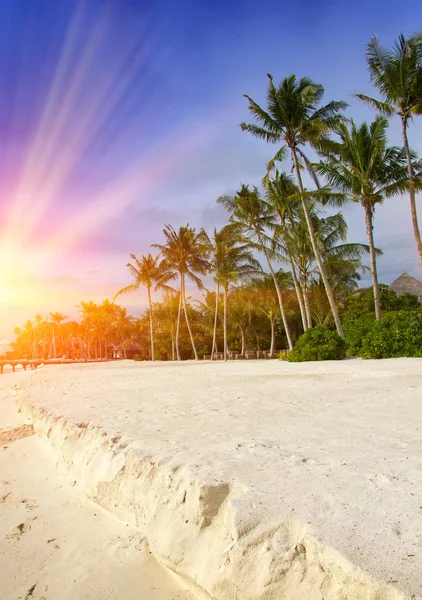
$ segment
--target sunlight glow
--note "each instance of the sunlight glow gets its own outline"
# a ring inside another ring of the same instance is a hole
[[[73,271],[72,252],[92,231],[101,231],[102,225],[134,203],[141,204],[144,198],[151,204],[151,190],[201,139],[205,139],[214,133],[215,123],[212,118],[200,125],[179,122],[176,129],[170,124],[167,135],[146,148],[141,138],[143,113],[141,104],[135,111],[128,145],[119,141],[99,153],[104,163],[92,164],[95,175],[77,176],[79,168],[88,173],[90,149],[100,142],[109,122],[119,118],[121,106],[133,92],[133,86],[143,86],[140,70],[147,62],[156,69],[163,67],[157,29],[148,29],[147,23],[119,42],[116,47],[110,46],[110,31],[114,23],[105,7],[86,33],[87,3],[80,0],[69,23],[49,85],[40,116],[28,147],[23,151],[17,183],[8,195],[3,222],[0,228],[0,330],[10,318],[10,314],[19,307],[27,307],[25,314],[49,310],[55,305],[79,302],[83,293],[68,283],[66,296],[63,286],[53,286],[47,277],[55,263],[62,272]],[[106,160],[121,151],[128,154],[117,157],[124,166],[109,173]],[[140,231],[148,232],[148,223],[139,223]],[[149,91],[145,82],[145,96],[150,101]],[[25,73],[21,73],[20,81],[25,80]],[[85,24],[85,38],[81,33]]]

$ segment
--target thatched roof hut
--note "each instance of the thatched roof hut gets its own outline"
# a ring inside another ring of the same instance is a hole
[[[402,296],[406,294],[406,293],[417,296],[420,302],[422,303],[422,283],[407,273],[404,273],[395,280],[390,284],[389,288],[395,292],[398,296]]]

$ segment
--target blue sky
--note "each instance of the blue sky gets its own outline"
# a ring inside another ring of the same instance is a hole
[[[1,188],[0,235],[8,239],[6,256],[23,279],[45,288],[39,311],[61,310],[73,316],[78,299],[110,297],[128,282],[125,267],[129,252],[146,253],[151,243],[160,242],[163,224],[213,227],[224,224],[225,214],[214,202],[220,194],[234,192],[241,182],[259,184],[267,161],[275,149],[241,131],[238,123],[249,118],[244,92],[264,103],[268,71],[278,80],[291,73],[312,78],[324,85],[327,99],[346,99],[351,105],[348,113],[359,121],[373,115],[350,96],[357,91],[372,93],[365,65],[365,44],[374,33],[388,46],[400,32],[411,34],[422,20],[422,4],[381,1],[280,2],[165,0],[0,0],[0,168]],[[379,263],[381,281],[388,283],[405,270],[421,279],[412,233],[408,198],[397,198],[376,209],[375,242],[385,252]],[[346,207],[350,240],[365,242],[364,220],[360,206]],[[22,302],[4,304],[14,323],[31,317],[33,311]],[[410,144],[421,153],[422,118],[411,125]],[[392,121],[391,143],[400,143],[398,124]],[[127,300],[136,312],[144,301],[142,295]],[[8,335],[10,319],[0,325],[0,338]]]

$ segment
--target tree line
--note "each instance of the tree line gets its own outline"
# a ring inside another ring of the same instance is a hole
[[[422,161],[409,147],[408,128],[413,119],[422,113],[422,35],[400,36],[392,48],[384,48],[375,37],[368,43],[366,57],[371,81],[379,94],[378,98],[359,94],[355,96],[376,111],[373,122],[357,124],[347,113],[347,102],[332,100],[324,103],[324,87],[306,77],[287,76],[277,85],[269,74],[265,107],[246,95],[252,122],[241,123],[242,130],[274,146],[276,150],[266,169],[260,186],[243,184],[233,196],[225,195],[216,200],[227,210],[228,223],[218,231],[197,230],[187,224],[176,229],[170,225],[163,227],[163,242],[151,245],[158,253],[138,257],[133,253],[128,268],[134,283],[119,291],[116,296],[146,287],[149,307],[142,319],[132,319],[116,303],[106,301],[90,316],[86,304],[81,303],[82,317],[71,346],[65,344],[53,316],[47,325],[55,334],[49,338],[51,344],[63,343],[67,352],[103,356],[118,345],[124,355],[130,342],[140,344],[139,335],[148,328],[150,349],[143,348],[141,355],[155,360],[157,347],[160,357],[179,359],[190,355],[185,343],[190,342],[192,356],[197,360],[202,352],[213,356],[221,348],[225,359],[234,344],[243,353],[248,344],[254,347],[266,346],[274,354],[277,343],[291,350],[299,335],[319,323],[331,325],[344,337],[341,312],[344,301],[357,287],[362,272],[367,268],[362,262],[367,254],[372,280],[374,312],[377,320],[381,317],[380,287],[377,270],[377,256],[381,253],[374,240],[374,214],[376,206],[386,199],[406,193],[409,197],[411,218],[417,251],[422,267],[422,247],[415,196],[422,186]],[[348,202],[359,203],[363,208],[368,244],[347,243],[347,223],[339,209]],[[402,146],[390,146],[388,138],[388,119],[396,115],[401,121]],[[187,297],[187,282],[192,283],[204,293],[202,302]],[[204,277],[211,275],[215,286],[211,291],[205,289]],[[160,302],[153,302],[152,293],[160,291],[163,295]],[[169,348],[163,352],[163,339]]]

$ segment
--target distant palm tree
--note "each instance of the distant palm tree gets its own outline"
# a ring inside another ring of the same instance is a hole
[[[217,352],[217,338],[218,316],[218,312],[220,301],[220,288],[222,281],[221,277],[223,270],[224,262],[226,251],[226,236],[224,227],[220,232],[215,227],[211,238],[203,228],[200,233],[200,234],[204,243],[208,247],[210,258],[210,269],[214,276],[214,280],[216,284],[215,303],[214,315],[213,336],[211,354],[211,360],[214,360],[215,353]]]
[[[234,284],[254,273],[261,270],[260,264],[253,256],[253,254],[248,244],[243,242],[236,231],[231,226],[225,226],[219,231],[215,230],[211,239],[203,229],[201,232],[201,238],[209,250],[210,260],[210,267],[214,275],[214,279],[217,285],[216,306],[213,340],[213,349],[216,349],[217,316],[220,288],[221,286],[223,290],[223,351],[224,359],[227,360],[228,356],[228,346],[227,342],[228,336],[228,293],[230,285]]]
[[[402,137],[407,164],[407,174],[410,181],[409,191],[413,229],[420,263],[422,267],[422,243],[418,220],[415,196],[414,173],[407,135],[407,129],[409,122],[415,116],[422,114],[422,34],[418,33],[407,38],[401,34],[391,50],[380,45],[375,35],[367,45],[367,62],[371,81],[380,92],[382,101],[363,94],[355,94],[358,98],[376,110],[387,116],[398,115],[401,120]]]
[[[143,255],[138,259],[135,254],[130,254],[130,258],[133,260],[134,264],[130,263],[126,265],[135,282],[118,291],[113,299],[115,299],[122,294],[130,293],[137,290],[142,286],[147,288],[149,312],[150,337],[151,353],[151,360],[155,361],[154,342],[153,311],[151,294],[151,290],[156,291],[162,289],[168,289],[167,282],[171,279],[172,275],[167,271],[163,262],[159,256],[154,257],[150,253]]]
[[[264,255],[269,270],[273,279],[279,303],[280,310],[288,344],[290,351],[293,347],[293,343],[289,325],[284,307],[282,293],[278,283],[272,261],[274,257],[274,253],[271,247],[271,231],[274,227],[275,218],[275,214],[271,205],[261,197],[257,189],[250,190],[247,185],[242,185],[240,191],[233,197],[228,195],[218,198],[217,202],[223,205],[230,214],[230,222],[234,229],[239,231],[250,245]]]
[[[52,337],[50,350],[52,346],[53,352],[53,358],[56,359],[57,357],[57,346],[56,333],[58,333],[60,329],[60,326],[68,317],[62,313],[58,312],[50,313],[50,321],[52,325]]]
[[[270,358],[274,357],[275,345],[275,327],[278,310],[278,302],[273,280],[271,276],[267,274],[262,278],[254,278],[251,282],[251,289],[253,292],[253,304],[256,312],[264,314],[269,319],[271,335],[270,346]]]
[[[299,189],[301,201],[313,250],[324,285],[338,333],[344,337],[338,310],[319,250],[308,204],[308,196],[303,185],[301,173],[304,165],[310,168],[310,163],[303,149],[306,144],[318,150],[327,144],[327,135],[336,123],[344,119],[339,112],[347,107],[347,103],[340,101],[332,101],[320,107],[325,88],[306,77],[297,80],[295,75],[284,78],[278,87],[274,85],[272,76],[268,74],[269,80],[267,95],[267,110],[263,108],[249,96],[245,95],[249,102],[249,109],[258,124],[241,123],[241,128],[255,136],[273,144],[282,143],[281,147],[268,164],[268,169],[273,170],[276,161],[284,160],[289,149]]]
[[[178,275],[180,280],[180,299],[176,335],[176,351],[178,360],[181,360],[179,346],[180,320],[181,309],[182,305],[195,359],[199,359],[188,315],[186,296],[186,279],[190,279],[197,285],[199,289],[203,289],[203,285],[199,275],[204,275],[209,271],[208,250],[207,246],[203,243],[201,235],[197,233],[195,229],[188,225],[180,227],[177,232],[171,225],[165,225],[163,232],[166,240],[165,244],[153,244],[152,246],[159,249],[163,257],[163,267],[168,274],[172,273],[171,277],[174,278]]]
[[[408,178],[406,164],[406,155],[403,149],[388,146],[387,133],[388,122],[383,116],[379,116],[370,124],[364,123],[358,127],[352,120],[349,124],[341,123],[337,125],[336,131],[340,139],[340,143],[333,143],[329,152],[324,153],[325,158],[317,168],[318,172],[326,177],[329,183],[344,194],[344,201],[360,202],[364,209],[367,235],[370,255],[376,319],[380,319],[381,309],[376,260],[376,252],[373,236],[373,217],[376,204],[381,203],[385,198],[399,194],[408,189]]]

